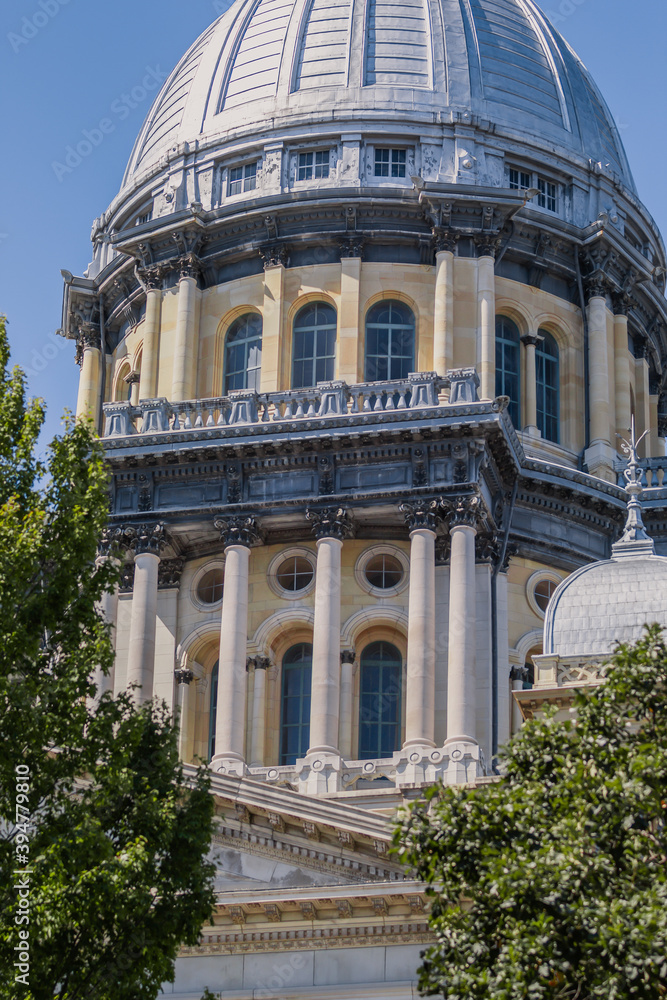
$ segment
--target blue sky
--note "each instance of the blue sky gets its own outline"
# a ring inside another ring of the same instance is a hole
[[[6,0],[0,11],[0,119],[3,139],[0,166],[0,311],[8,315],[14,361],[30,371],[30,393],[44,397],[48,405],[47,437],[57,433],[64,408],[75,406],[78,376],[73,345],[53,336],[61,321],[62,284],[61,267],[81,275],[89,260],[91,224],[116,194],[135,137],[150,106],[153,93],[138,103],[123,98],[152,71],[155,77],[167,74],[192,42],[218,14],[215,0]],[[618,122],[641,197],[662,230],[667,235],[667,187],[664,174],[667,155],[667,62],[664,49],[667,33],[667,3],[658,0],[545,0],[541,5],[592,72]],[[64,159],[68,145],[78,142],[105,117],[114,125],[97,148],[70,173],[58,176],[52,165]]]

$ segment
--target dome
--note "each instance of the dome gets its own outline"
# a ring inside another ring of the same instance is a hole
[[[366,0],[239,0],[194,43],[170,76],[149,113],[134,148],[124,179],[125,188],[156,170],[167,153],[186,144],[199,149],[247,136],[268,135],[286,126],[307,131],[335,121],[338,130],[351,122],[361,130],[379,122],[410,128],[425,124],[459,124],[508,135],[558,154],[594,162],[634,191],[632,176],[613,118],[588,71],[532,0]]]

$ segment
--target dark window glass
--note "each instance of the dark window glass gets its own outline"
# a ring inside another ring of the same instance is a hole
[[[306,180],[322,178],[327,178],[329,175],[329,151],[327,150],[299,154],[298,167],[298,180]]]
[[[220,568],[215,568],[204,574],[199,583],[197,589],[197,594],[202,603],[209,604],[216,604],[222,599],[224,586],[224,571]]]
[[[361,655],[360,669],[359,759],[373,759],[390,757],[400,746],[400,728],[402,681],[402,659],[397,647],[383,641],[368,645]]]
[[[228,331],[225,343],[225,362],[224,393],[226,394],[233,390],[249,390],[258,391],[260,386],[262,342],[262,317],[256,314],[246,314],[235,321]]]
[[[545,613],[551,597],[557,588],[558,584],[554,581],[550,580],[542,580],[535,585],[534,594],[535,600],[539,608]]]
[[[314,576],[314,571],[312,565],[305,557],[291,557],[284,561],[277,572],[277,579],[280,586],[289,591],[296,592],[307,588],[312,581]]]
[[[310,714],[312,662],[312,645],[303,643],[290,647],[283,659],[282,682],[280,756],[280,764],[294,764],[297,758],[305,756],[308,749]]]
[[[516,428],[520,428],[520,337],[519,330],[515,323],[507,317],[499,316],[496,320],[496,396],[504,395],[510,397],[509,415]]]
[[[517,190],[523,190],[531,188],[531,175],[529,172],[523,171],[517,168],[509,168],[509,188]]]
[[[537,186],[539,191],[538,200],[539,206],[555,213],[558,207],[558,189],[556,184],[538,176]]]
[[[393,556],[385,554],[381,554],[370,559],[366,565],[365,574],[370,585],[379,589],[389,589],[397,586],[403,578],[404,573],[403,568],[399,560]]]
[[[337,321],[336,311],[331,305],[319,302],[303,307],[295,318],[293,332],[293,367],[292,388],[314,387],[320,381],[331,381],[334,376]]]
[[[257,163],[252,163],[241,167],[231,168],[229,172],[228,195],[233,196],[256,188],[257,168]]]
[[[415,319],[411,309],[406,305],[398,301],[388,300],[379,303],[370,309],[366,317],[365,378],[368,382],[405,379],[414,370],[415,352]]]
[[[407,159],[406,150],[402,149],[375,148],[375,176],[382,177],[399,177],[404,178],[406,175],[406,163]]]
[[[537,426],[544,438],[555,443],[559,443],[559,353],[557,345],[553,337],[546,331],[540,330],[538,335],[542,338],[538,343],[536,349]]]
[[[209,713],[209,727],[208,752],[209,762],[215,754],[215,744],[217,713],[218,680],[219,674],[219,664],[217,661],[211,673],[210,684]]]

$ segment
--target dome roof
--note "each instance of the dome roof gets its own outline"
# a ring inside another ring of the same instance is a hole
[[[266,136],[285,126],[307,128],[335,121],[338,127],[357,122],[411,125],[458,122],[487,123],[485,128],[521,136],[535,145],[597,162],[635,190],[626,156],[611,114],[586,68],[531,0],[326,0],[239,0],[196,41],[168,79],[145,121],[127,167],[124,187],[157,168],[165,154],[185,143],[205,145],[245,136]]]

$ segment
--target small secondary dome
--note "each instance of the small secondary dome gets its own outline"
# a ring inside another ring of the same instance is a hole
[[[625,473],[629,498],[627,519],[623,537],[612,547],[612,559],[585,566],[564,580],[552,596],[546,615],[544,633],[544,655],[587,656],[612,653],[617,642],[634,642],[640,638],[645,625],[657,623],[667,630],[667,558],[656,555],[653,541],[647,534],[643,524],[639,498],[642,492],[639,467],[633,430],[633,441],[631,445],[624,443],[624,448],[630,455],[630,461]]]
[[[532,144],[594,161],[634,190],[632,175],[613,119],[588,71],[532,0],[329,0],[239,0],[194,43],[168,79],[145,121],[128,164],[123,186],[156,168],[165,154],[185,143],[205,145],[254,134],[267,135],[284,125],[309,127],[335,121],[338,127],[355,122],[407,125],[476,121],[480,126],[526,137]]]

